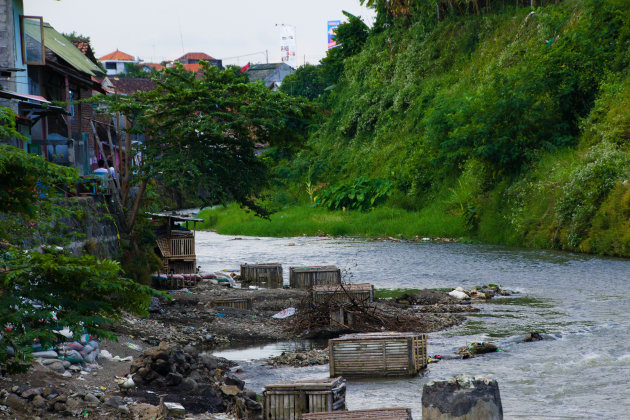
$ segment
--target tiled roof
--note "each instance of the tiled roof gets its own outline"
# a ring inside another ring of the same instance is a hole
[[[195,72],[199,72],[200,70],[200,64],[183,64],[183,68],[188,71]]]
[[[115,77],[110,77],[109,80],[113,84],[115,92],[122,94],[132,94],[139,91],[149,91],[154,89],[157,87],[156,83],[149,79],[141,78]]]
[[[86,54],[90,48],[90,46],[89,41],[88,41],[84,39],[74,39],[70,40],[72,44],[84,54]]]
[[[101,61],[113,60],[128,61],[135,61],[134,57],[121,51],[117,50],[104,56],[98,59]]]
[[[154,70],[160,70],[164,68],[164,66],[160,64],[154,63],[144,63],[142,64],[150,67]]]
[[[181,57],[175,60],[175,61],[194,60],[214,60],[214,58],[204,53],[200,52],[190,52],[192,53],[188,53]]]

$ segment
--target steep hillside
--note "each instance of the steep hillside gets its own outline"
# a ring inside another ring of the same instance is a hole
[[[433,25],[424,20],[406,25],[393,25],[369,37],[361,52],[345,60],[344,74],[328,100],[332,105],[331,115],[310,140],[308,150],[301,153],[290,168],[279,168],[279,173],[303,183],[335,185],[362,177],[387,179],[394,184],[387,205],[413,210],[430,208],[459,217],[469,236],[485,241],[630,256],[630,170],[630,78],[627,72],[630,55],[630,2],[622,0],[568,0],[542,9],[508,8],[482,15],[450,16]]]

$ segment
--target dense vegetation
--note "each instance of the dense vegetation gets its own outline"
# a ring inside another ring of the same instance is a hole
[[[68,327],[77,337],[84,331],[103,338],[114,336],[110,329],[114,320],[121,316],[123,310],[138,313],[146,312],[149,298],[156,292],[125,277],[118,262],[88,255],[80,256],[73,255],[57,245],[65,245],[70,241],[63,233],[63,220],[70,217],[81,217],[80,210],[66,202],[62,190],[76,181],[76,170],[45,162],[41,157],[29,154],[11,146],[0,144],[0,374],[27,368],[32,348],[47,348],[57,342],[57,336],[53,331]],[[16,136],[12,123],[6,122],[0,125],[0,133]],[[0,112],[11,114],[9,110],[0,108]]]
[[[433,213],[437,221],[446,213],[460,220],[463,235],[485,241],[630,256],[630,190],[629,175],[630,103],[630,3],[622,0],[567,0],[541,8],[502,6],[501,2],[491,2],[492,8],[477,14],[474,9],[441,6],[440,20],[418,1],[375,1],[380,16],[359,51],[343,58],[343,71],[322,104],[330,114],[301,153],[291,156],[272,150],[267,157],[277,176],[276,189],[270,192],[270,200],[282,206],[316,200],[327,190],[352,183],[361,177],[389,180],[392,184],[386,207]],[[428,235],[431,229],[416,234]]]

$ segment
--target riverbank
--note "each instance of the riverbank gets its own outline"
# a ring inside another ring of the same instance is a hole
[[[0,418],[72,418],[78,416],[107,419],[150,419],[167,414],[166,402],[181,404],[189,419],[232,419],[231,415],[259,418],[261,408],[259,395],[246,388],[246,383],[231,373],[234,362],[212,356],[210,351],[235,345],[305,339],[314,336],[334,337],[344,332],[381,330],[382,326],[367,324],[348,329],[325,326],[309,331],[297,326],[309,321],[304,319],[309,312],[302,308],[314,306],[308,301],[308,291],[292,289],[247,289],[233,288],[213,280],[202,280],[194,287],[169,291],[170,299],[153,299],[147,318],[126,315],[115,328],[119,342],[107,340],[100,341],[100,355],[96,363],[74,364],[67,361],[36,359],[29,373],[0,379]],[[386,325],[390,330],[404,320],[402,327],[425,333],[441,330],[460,324],[465,318],[452,309],[453,301],[443,300],[445,293],[440,291],[442,298],[425,303],[433,305],[430,314],[392,300],[377,300],[372,305],[386,323],[388,316],[398,322]],[[269,359],[269,365],[307,366],[327,363],[326,353],[319,351]],[[215,300],[235,299],[252,302],[249,308],[218,307]],[[297,314],[287,318],[274,318],[273,315],[289,307],[299,308]],[[470,305],[461,305],[465,312],[477,311]],[[130,378],[132,382],[127,390],[120,385]]]
[[[332,211],[318,207],[303,205],[290,206],[271,215],[269,220],[254,216],[251,212],[247,212],[236,205],[232,204],[228,206],[202,210],[198,215],[206,221],[198,226],[201,230],[214,230],[221,234],[273,237],[310,236],[344,236],[370,238],[414,239],[419,240],[426,238],[458,238],[464,236],[466,232],[460,219],[455,215],[431,207],[415,212],[387,207],[379,207],[370,212],[350,211]]]

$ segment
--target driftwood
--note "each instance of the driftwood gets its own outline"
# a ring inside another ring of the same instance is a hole
[[[337,294],[331,294],[325,297],[319,296],[315,302],[311,292],[303,298],[298,307],[298,314],[293,321],[287,327],[292,332],[298,334],[308,331],[308,335],[317,335],[327,333],[336,334],[344,332],[374,332],[383,330],[404,332],[409,331],[423,331],[422,318],[410,311],[398,308],[385,302],[371,302],[369,298],[358,299],[356,294],[351,292],[347,284],[338,285],[345,295],[345,299],[341,300]]]

